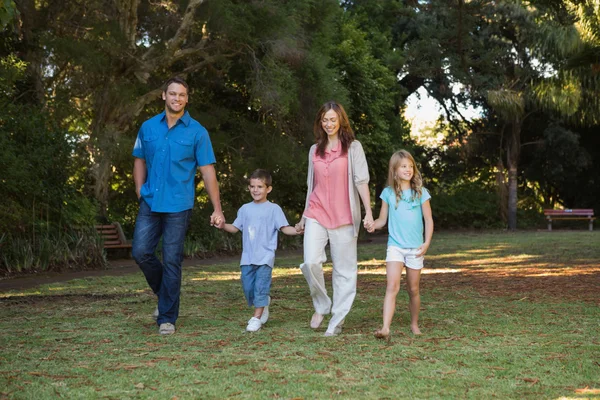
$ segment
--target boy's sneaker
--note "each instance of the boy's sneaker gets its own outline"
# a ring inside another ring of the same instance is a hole
[[[152,318],[156,321],[158,318],[159,314],[158,305],[152,315]]]
[[[159,334],[164,335],[169,335],[175,333],[175,327],[173,324],[169,323],[161,323],[159,329]]]
[[[257,317],[252,317],[248,322],[248,324],[246,328],[246,331],[251,332],[255,332],[261,329],[262,324],[260,319],[256,318]]]
[[[265,324],[268,320],[269,316],[269,306],[271,302],[271,298],[269,295],[268,300],[268,305],[264,307],[260,320],[261,324]]]

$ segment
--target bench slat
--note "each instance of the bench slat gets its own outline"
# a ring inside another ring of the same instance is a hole
[[[569,209],[559,210],[549,209],[545,209],[544,214],[546,217],[548,224],[548,231],[552,231],[552,224],[553,220],[587,220],[589,223],[589,231],[593,231],[593,221],[597,218],[593,217],[594,215],[594,209]]]
[[[132,247],[131,243],[126,240],[124,236],[121,228],[118,223],[109,224],[95,225],[96,232],[99,235],[103,242],[103,247],[106,249],[124,249]]]

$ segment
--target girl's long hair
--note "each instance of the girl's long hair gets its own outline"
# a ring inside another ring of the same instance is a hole
[[[328,136],[322,126],[322,120],[325,114],[330,110],[334,110],[338,116],[340,125],[338,133],[338,137],[341,142],[342,148],[342,154],[346,154],[350,145],[355,139],[354,133],[350,125],[348,117],[342,105],[334,101],[329,101],[322,105],[316,115],[313,128],[317,146],[316,154],[321,157],[325,157],[325,151],[328,141]]]
[[[420,198],[422,194],[422,177],[413,157],[407,150],[400,150],[395,152],[390,159],[389,166],[388,178],[387,182],[388,186],[394,190],[396,197],[396,208],[397,208],[401,199],[402,195],[401,180],[396,175],[396,171],[404,159],[407,159],[411,161],[413,165],[413,176],[410,181],[411,189],[411,201]]]

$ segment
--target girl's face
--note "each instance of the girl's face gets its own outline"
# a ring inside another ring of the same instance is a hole
[[[411,180],[414,175],[414,166],[412,162],[407,158],[402,158],[400,163],[395,172],[395,177],[401,181],[408,182]]]
[[[339,116],[333,109],[326,112],[323,116],[321,120],[322,127],[328,136],[328,139],[334,139],[337,135],[340,127]]]

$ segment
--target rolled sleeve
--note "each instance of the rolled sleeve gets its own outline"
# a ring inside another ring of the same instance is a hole
[[[359,141],[354,141],[351,148],[352,153],[353,171],[353,178],[355,185],[368,184],[370,179],[369,174],[368,166],[365,154],[362,146]]]
[[[140,129],[137,136],[132,153],[133,157],[143,159],[145,159],[145,151],[142,138],[143,134],[142,129]]]

